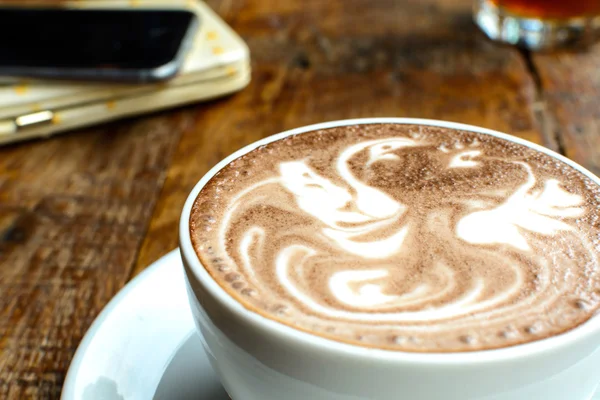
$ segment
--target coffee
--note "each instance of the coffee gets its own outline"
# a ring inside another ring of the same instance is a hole
[[[437,127],[400,124],[366,124],[332,128],[287,137],[258,148],[228,164],[207,183],[195,201],[190,220],[192,243],[203,265],[217,283],[247,309],[297,329],[334,340],[370,347],[413,352],[454,352],[501,348],[554,336],[574,328],[588,320],[600,310],[600,218],[600,190],[597,184],[570,166],[546,154],[495,136]]]

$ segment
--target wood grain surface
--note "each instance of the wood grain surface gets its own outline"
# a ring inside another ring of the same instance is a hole
[[[0,399],[58,399],[68,365],[83,334],[99,311],[124,284],[153,261],[177,246],[177,223],[184,199],[200,177],[223,157],[249,143],[282,130],[335,119],[382,116],[424,117],[469,123],[504,131],[559,150],[595,171],[600,172],[600,140],[597,135],[600,74],[596,71],[600,56],[598,46],[585,53],[534,55],[487,41],[471,22],[470,0],[215,0],[207,2],[246,39],[252,51],[253,81],[244,91],[220,100],[71,133],[46,140],[0,148]]]
[[[540,54],[533,57],[533,64],[534,72],[538,75],[542,94],[550,127],[553,135],[557,138],[558,144],[562,153],[600,176],[600,43],[584,52],[572,53]]]

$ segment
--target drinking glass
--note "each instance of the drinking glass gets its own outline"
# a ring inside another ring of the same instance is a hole
[[[494,40],[515,45],[532,50],[543,50],[562,47],[587,45],[596,39],[600,31],[600,0],[475,0],[474,9],[474,20],[487,36]]]

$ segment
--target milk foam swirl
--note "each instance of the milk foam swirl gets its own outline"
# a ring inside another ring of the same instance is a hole
[[[583,323],[600,308],[600,267],[598,263],[598,190],[595,184],[575,170],[531,149],[481,134],[402,125],[366,125],[310,133],[276,142],[233,162],[207,185],[198,198],[191,220],[195,247],[210,274],[245,306],[264,315],[303,330],[351,343],[412,351],[465,351],[509,346],[557,334]]]

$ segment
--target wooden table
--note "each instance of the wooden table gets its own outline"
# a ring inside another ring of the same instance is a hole
[[[470,0],[213,0],[208,3],[248,41],[253,57],[253,81],[247,89],[228,98],[70,133],[47,140],[14,145],[0,149],[0,399],[58,398],[67,368],[77,346],[89,325],[112,296],[147,265],[177,246],[177,225],[181,207],[190,189],[204,173],[226,155],[255,140],[286,129],[329,120],[360,117],[395,116],[435,118],[474,124],[507,132],[546,145],[600,174],[600,71],[600,44],[587,52],[536,55],[488,42],[471,22]]]

